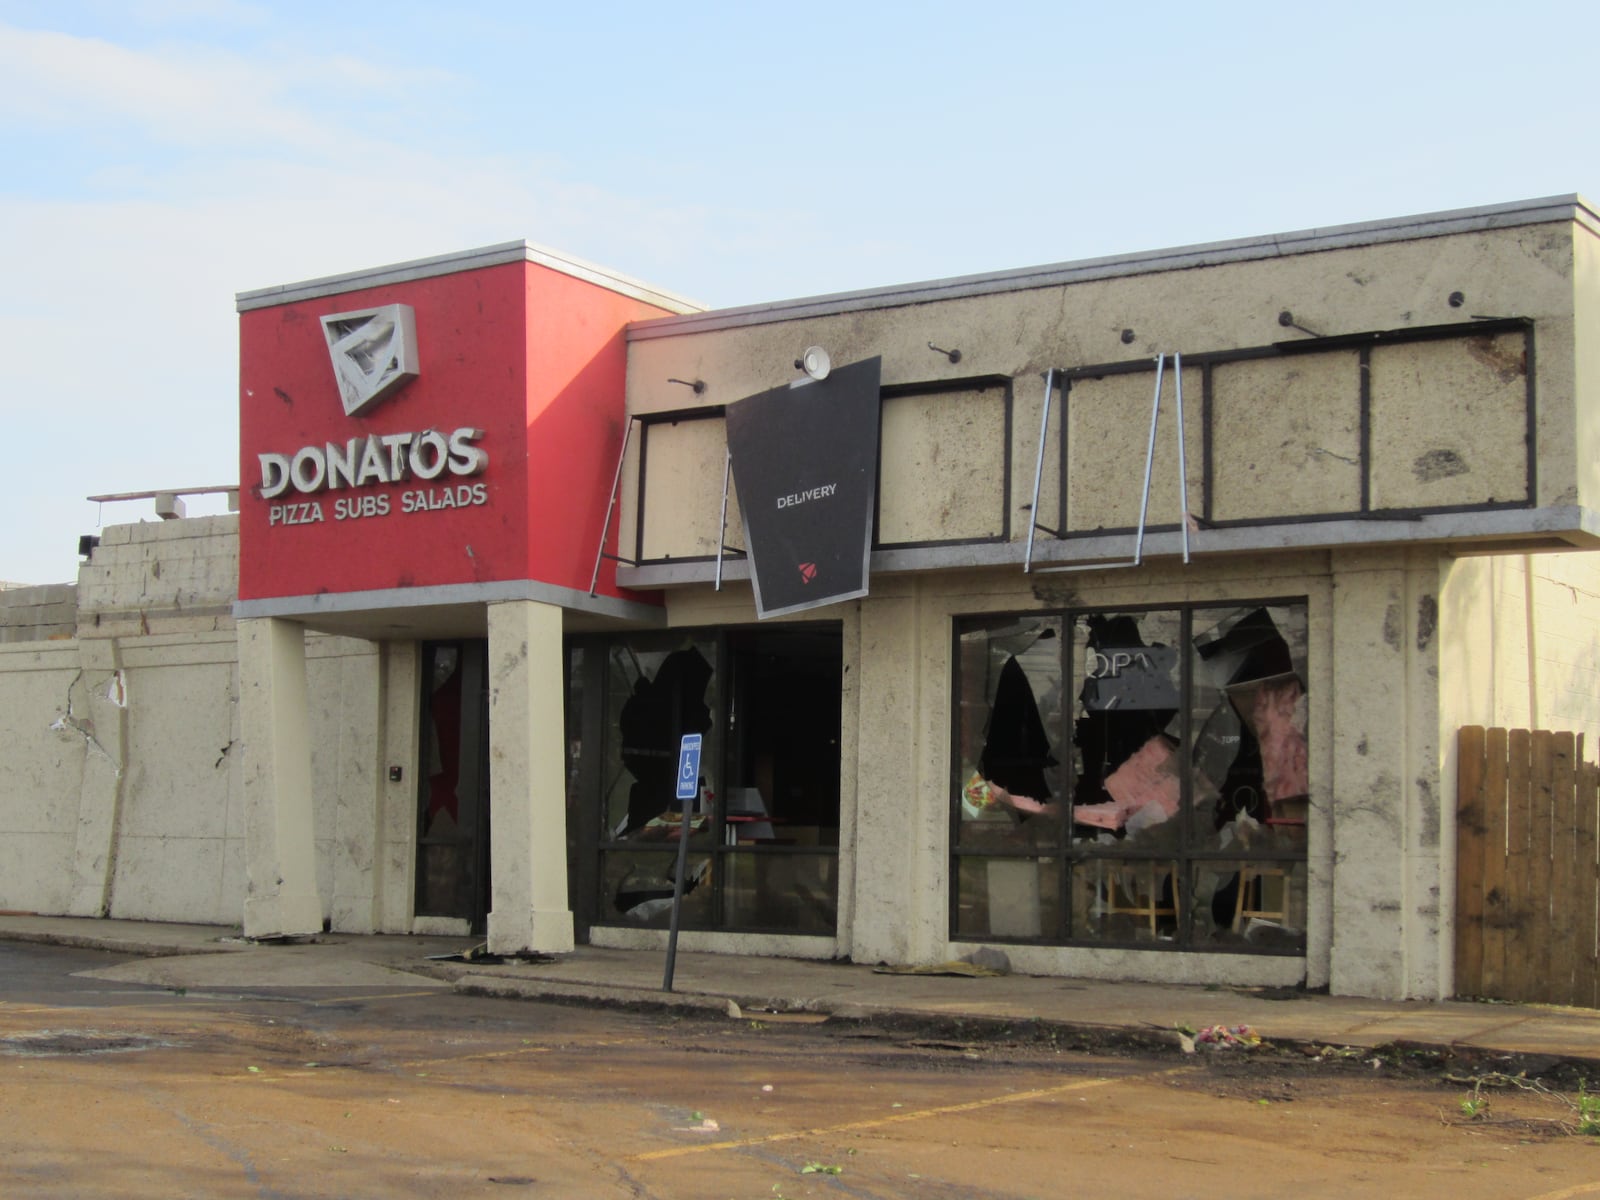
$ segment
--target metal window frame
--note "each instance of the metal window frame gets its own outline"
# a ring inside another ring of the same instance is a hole
[[[1176,848],[1121,852],[1099,845],[1075,851],[1071,835],[1074,779],[1068,776],[1059,813],[1055,850],[1043,853],[1031,848],[960,847],[960,777],[960,704],[951,703],[949,738],[951,774],[948,820],[947,932],[950,940],[1067,948],[1245,955],[1256,957],[1305,957],[1304,949],[1195,943],[1192,907],[1180,914],[1177,938],[1170,942],[1093,939],[1073,936],[1071,900],[1073,873],[1082,866],[1099,862],[1172,864],[1177,869],[1177,885],[1189,895],[1196,865],[1208,862],[1235,862],[1304,864],[1309,861],[1309,845],[1302,851],[1267,850],[1248,854],[1191,847],[1189,821],[1181,820]],[[963,858],[1050,861],[1058,864],[1056,905],[1059,922],[1056,931],[1033,938],[989,934],[973,935],[958,930],[960,873],[959,862]],[[1299,606],[1310,621],[1310,597],[1298,595],[1263,598],[1203,600],[1099,607],[1077,607],[1018,612],[981,612],[953,616],[951,626],[952,696],[960,695],[960,639],[965,625],[1002,619],[1057,619],[1061,625],[1063,695],[1076,693],[1078,665],[1072,651],[1071,631],[1079,618],[1096,613],[1136,614],[1179,613],[1184,646],[1192,642],[1194,613],[1210,609],[1245,609]],[[1192,747],[1193,655],[1187,651],[1179,658],[1180,734],[1186,755]],[[1192,808],[1191,781],[1186,771],[1181,778],[1180,814]],[[1057,730],[1057,745],[1066,749],[1072,742],[1065,727]],[[1059,718],[1065,725],[1074,720],[1074,706],[1063,706]]]

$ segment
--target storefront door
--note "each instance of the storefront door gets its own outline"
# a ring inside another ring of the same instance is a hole
[[[654,633],[574,644],[569,655],[569,743],[574,750],[574,812],[580,833],[573,851],[574,908],[580,932],[592,925],[667,926],[682,813],[674,797],[678,742],[684,733],[702,734],[701,793],[691,820],[683,905],[684,928],[832,935],[836,932],[842,641],[837,625],[819,624]]]
[[[484,930],[489,901],[489,733],[486,667],[488,642],[481,640],[424,643],[422,655],[422,685],[415,913],[419,916],[466,920],[475,934]]]

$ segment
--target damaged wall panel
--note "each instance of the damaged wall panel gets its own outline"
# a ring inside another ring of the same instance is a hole
[[[1429,508],[1529,501],[1527,338],[1519,331],[1490,336],[1478,336],[1373,348],[1371,355],[1372,432],[1371,503],[1372,508]]]
[[[231,755],[225,750],[234,740],[237,691],[234,638],[216,635],[181,645],[160,644],[127,648],[129,691],[137,700],[128,708],[128,764],[111,893],[111,916],[123,919],[234,922],[243,898],[243,825],[230,810]]]
[[[725,462],[726,437],[724,421],[717,417],[649,423],[637,432],[643,448],[644,519],[639,538],[639,556],[643,561],[708,557],[717,555],[722,501],[723,471],[707,467]],[[730,482],[726,540],[727,546],[743,548],[742,522]]]
[[[1152,363],[1150,371],[1073,380],[1066,399],[1067,475],[1067,532],[1135,528],[1139,520],[1156,372]],[[1176,525],[1180,511],[1175,380],[1170,365],[1164,375],[1147,520],[1151,526]],[[1198,368],[1185,366],[1183,373],[1186,460],[1189,510],[1197,515],[1203,508],[1202,374]]]
[[[1353,350],[1323,354],[1219,363],[1212,369],[1213,475],[1212,517],[1220,521],[1253,520],[1359,510],[1361,503],[1361,439],[1359,355]]]
[[[878,543],[887,545],[958,540],[991,540],[1006,532],[1008,471],[1009,387],[997,382],[972,388],[883,396],[881,411],[881,451],[878,502]]]

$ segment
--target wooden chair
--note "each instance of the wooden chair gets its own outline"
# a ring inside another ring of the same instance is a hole
[[[1288,872],[1284,867],[1244,865],[1240,870],[1234,917],[1232,927],[1235,932],[1241,931],[1249,920],[1258,918],[1283,923],[1287,922],[1290,891]]]
[[[1125,914],[1147,919],[1152,937],[1157,935],[1159,918],[1170,917],[1176,922],[1179,912],[1176,870],[1170,864],[1151,863],[1130,863],[1110,868],[1109,879],[1103,880],[1103,912],[1107,915]],[[1170,887],[1171,903],[1162,903],[1163,882]]]

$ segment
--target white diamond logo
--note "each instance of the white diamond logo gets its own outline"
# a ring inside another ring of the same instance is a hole
[[[354,415],[389,395],[419,375],[414,311],[410,305],[394,304],[381,307],[323,316],[321,320],[341,398],[346,415]]]

